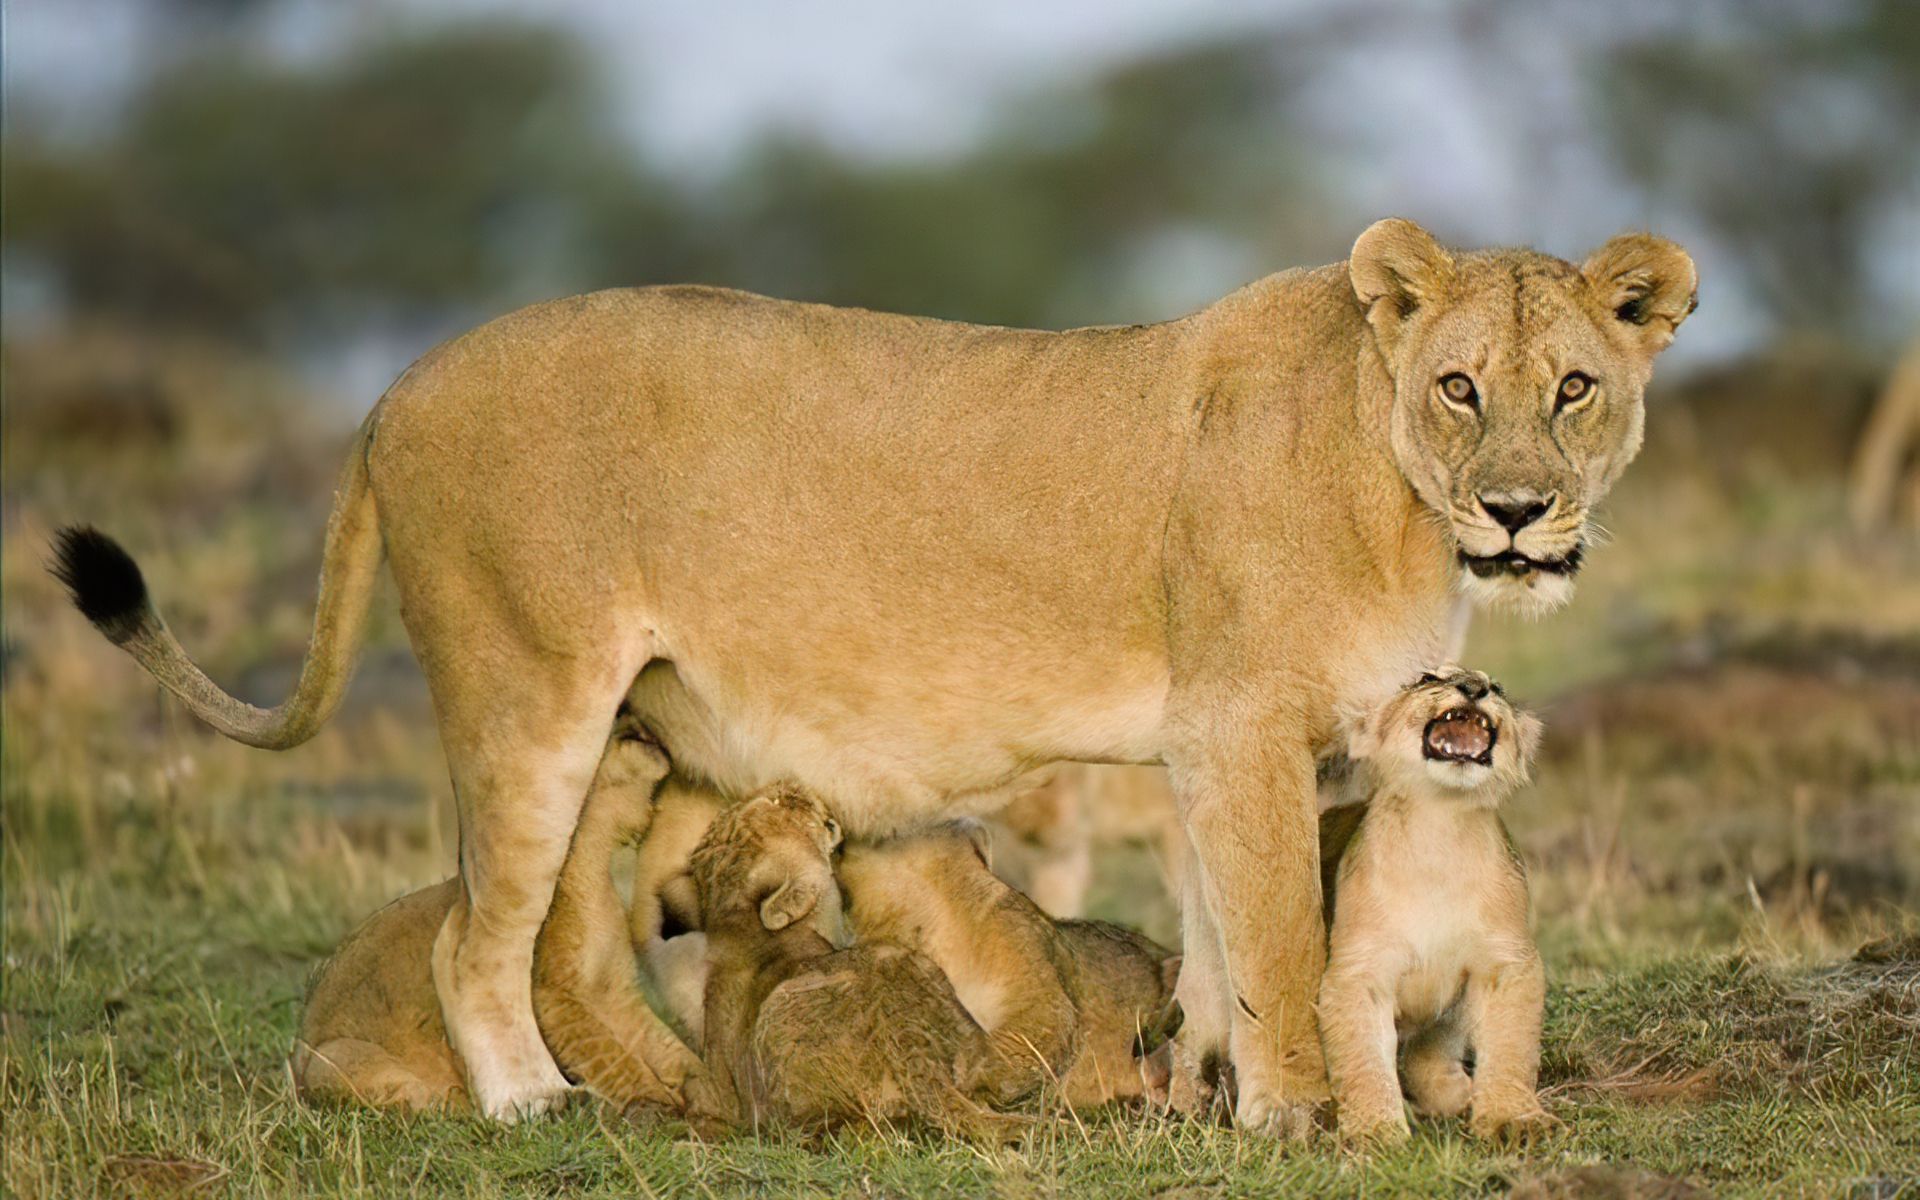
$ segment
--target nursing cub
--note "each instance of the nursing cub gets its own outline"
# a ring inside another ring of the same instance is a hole
[[[841,836],[823,804],[808,791],[776,784],[719,813],[689,864],[709,961],[704,998],[705,1060],[744,1124],[776,1123],[803,1126],[902,1122],[930,1124],[980,1137],[1004,1136],[1022,1124],[987,1108],[975,1098],[989,1090],[995,1051],[983,1029],[968,1015],[937,966],[913,950],[881,942],[848,946],[831,858]]]
[[[1321,817],[1323,896],[1328,907],[1329,957],[1317,1009],[1342,1136],[1367,1141],[1399,1140],[1409,1133],[1396,1061],[1403,1058],[1406,1090],[1420,1111],[1439,1116],[1470,1112],[1470,1131],[1484,1137],[1525,1137],[1552,1123],[1535,1094],[1545,985],[1542,963],[1528,930],[1528,895],[1524,869],[1496,808],[1525,778],[1540,732],[1536,719],[1511,707],[1498,685],[1482,673],[1450,668],[1411,684],[1360,721],[1349,742],[1364,802],[1329,808]]]
[[[942,969],[970,1014],[990,1033],[1000,1057],[995,1079],[997,1099],[1015,1101],[1051,1085],[1068,1108],[1081,1109],[1142,1095],[1162,1080],[1139,1052],[1172,998],[1180,958],[1138,933],[1102,921],[1050,919],[1027,895],[999,879],[990,869],[985,831],[969,822],[847,847],[839,872],[859,937],[893,942],[922,952]]]

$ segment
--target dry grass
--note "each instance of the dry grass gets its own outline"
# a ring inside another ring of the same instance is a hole
[[[1426,1123],[1408,1148],[1359,1160],[1327,1142],[1296,1152],[1130,1110],[1043,1122],[1023,1144],[1002,1151],[880,1133],[699,1143],[672,1129],[632,1129],[590,1106],[522,1129],[305,1109],[293,1100],[283,1066],[307,974],[347,928],[381,902],[451,869],[450,797],[423,692],[386,598],[348,708],[317,740],[286,756],[247,751],[200,730],[68,611],[42,569],[47,531],[66,518],[97,520],[142,550],[171,622],[217,677],[259,700],[285,689],[304,643],[318,538],[344,428],[319,422],[267,365],[101,333],[80,344],[6,350],[4,743],[0,744],[5,936],[0,995],[1,1190],[10,1195],[983,1195],[1330,1195],[1522,1191],[1539,1196],[1807,1193],[1890,1195],[1920,1179],[1920,970],[1914,952],[1920,873],[1920,547],[1909,533],[1866,542],[1843,534],[1837,462],[1821,470],[1816,437],[1783,437],[1795,454],[1736,453],[1715,432],[1705,465],[1672,449],[1716,425],[1712,399],[1655,410],[1650,444],[1607,519],[1617,543],[1597,554],[1573,608],[1539,624],[1483,622],[1470,655],[1549,712],[1549,755],[1510,818],[1532,864],[1540,935],[1552,975],[1544,1079],[1566,1130],[1524,1154],[1474,1146],[1455,1123]],[[1167,933],[1171,915],[1150,849],[1129,843],[1101,854],[1094,893],[1102,913]]]

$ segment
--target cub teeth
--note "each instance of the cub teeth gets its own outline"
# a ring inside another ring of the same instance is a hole
[[[1497,736],[1497,725],[1487,713],[1472,705],[1459,705],[1437,716],[1428,723],[1423,738],[1423,754],[1428,758],[1462,762],[1490,763],[1494,742]]]

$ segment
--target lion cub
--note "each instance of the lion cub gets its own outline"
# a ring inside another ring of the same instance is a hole
[[[1170,999],[1179,958],[1141,935],[1104,922],[1050,919],[1029,897],[992,874],[985,829],[965,821],[872,843],[849,844],[838,871],[860,939],[891,942],[925,954],[943,971],[967,1011],[989,1032],[999,1056],[988,1085],[995,1102],[1015,1102],[1049,1082],[1057,1082],[1063,1102],[1077,1110],[1143,1094],[1150,1082],[1134,1053],[1144,1027],[1154,1024]]]
[[[1543,966],[1528,930],[1528,892],[1522,864],[1496,810],[1500,800],[1525,781],[1540,730],[1537,720],[1514,709],[1486,674],[1452,668],[1422,677],[1365,717],[1351,737],[1349,753],[1361,772],[1368,802],[1329,809],[1321,818],[1323,892],[1328,909],[1329,955],[1318,1004],[1321,1032],[1343,1137],[1396,1140],[1408,1135],[1395,1052],[1404,1045],[1406,1088],[1421,1111],[1444,1116],[1471,1110],[1470,1130],[1480,1136],[1525,1135],[1551,1122],[1535,1094],[1544,993]]]
[[[642,1001],[625,919],[609,870],[616,845],[646,825],[654,786],[669,770],[665,755],[624,715],[602,759],[535,949],[534,1006],[556,1060],[569,1075],[615,1103],[700,1115],[712,1108],[711,1091],[703,1092],[704,1068]],[[430,970],[435,941],[460,892],[457,878],[396,899],[357,927],[323,966],[311,988],[290,1066],[302,1098],[417,1110],[466,1107],[463,1065],[447,1038]]]
[[[707,944],[708,973],[704,1006],[705,1057],[711,1073],[735,1100],[741,1121],[817,1126],[851,1122],[922,1121],[977,1136],[1001,1136],[1019,1124],[973,1101],[995,1056],[985,1032],[969,1017],[939,969],[923,956],[897,946],[874,944],[847,948],[840,895],[830,857],[842,838],[819,798],[792,784],[776,784],[721,812],[692,856],[690,870]]]

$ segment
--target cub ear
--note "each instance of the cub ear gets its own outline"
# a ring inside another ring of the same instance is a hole
[[[1358,716],[1349,718],[1346,723],[1346,752],[1349,759],[1358,762],[1372,758],[1379,754],[1383,748],[1385,737],[1382,727],[1384,717],[1380,706]]]
[[[1372,327],[1383,357],[1392,366],[1393,352],[1405,325],[1419,308],[1438,299],[1450,284],[1454,266],[1452,258],[1422,226],[1402,218],[1387,218],[1373,224],[1358,237],[1350,253],[1349,270],[1352,287]]]
[[[1516,714],[1513,725],[1518,755],[1518,765],[1523,781],[1528,776],[1542,736],[1543,726],[1539,719],[1529,713],[1521,712]]]
[[[1629,326],[1650,358],[1671,343],[1676,330],[1697,305],[1697,271],[1691,258],[1678,244],[1650,234],[1632,233],[1614,238],[1591,254],[1580,269],[1600,303],[1619,321]]]
[[[993,847],[992,834],[983,822],[971,819],[963,819],[955,823],[958,832],[966,836],[975,855],[984,867],[991,871],[993,864]]]
[[[777,932],[805,918],[812,913],[821,898],[823,887],[819,880],[789,875],[764,896],[758,908],[764,929]]]

